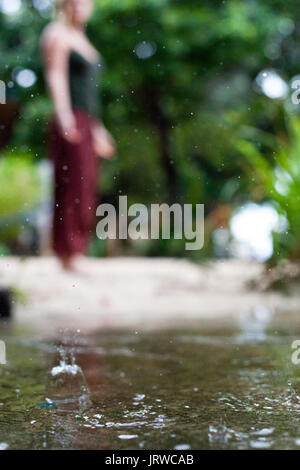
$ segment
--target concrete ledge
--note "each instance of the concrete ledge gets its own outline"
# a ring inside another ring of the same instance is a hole
[[[258,263],[247,263],[236,260],[218,261],[199,266],[184,260],[149,258],[126,258],[92,259],[93,274],[89,276],[67,273],[62,270],[56,259],[52,257],[19,259],[15,257],[1,257],[0,262],[0,286],[11,286],[26,292],[27,300],[26,305],[16,305],[15,324],[27,324],[36,330],[51,334],[61,328],[88,330],[107,328],[153,329],[166,327],[173,328],[196,324],[208,319],[223,319],[229,316],[240,315],[242,311],[260,306],[271,309],[294,310],[299,309],[299,296],[288,298],[278,293],[263,293],[249,290],[247,283],[262,274],[263,266]]]

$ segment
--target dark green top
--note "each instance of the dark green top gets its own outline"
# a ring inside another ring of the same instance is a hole
[[[97,117],[99,113],[99,64],[93,63],[86,59],[79,53],[75,51],[71,51],[69,61],[69,78],[72,109],[80,109],[93,116]]]

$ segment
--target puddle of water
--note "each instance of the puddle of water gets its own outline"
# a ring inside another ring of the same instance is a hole
[[[0,367],[0,450],[13,449],[249,449],[291,449],[300,447],[300,367],[291,363],[291,342],[300,337],[299,323],[289,323],[286,316],[282,325],[273,316],[262,309],[246,316],[230,328],[211,327],[184,331],[171,331],[146,333],[126,332],[102,332],[87,336],[78,335],[55,342],[45,341],[20,333],[0,332],[0,337],[7,342],[7,365]]]

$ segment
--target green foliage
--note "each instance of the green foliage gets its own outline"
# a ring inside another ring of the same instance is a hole
[[[34,207],[39,202],[40,196],[40,182],[37,167],[31,157],[26,154],[21,154],[15,155],[13,154],[0,159],[0,185],[1,189],[0,198],[0,216],[8,215]]]
[[[0,194],[0,241],[2,243],[15,237],[26,221],[30,212],[40,201],[41,193],[40,180],[36,164],[31,156],[27,154],[10,154],[0,159],[0,185],[1,189]],[[4,246],[1,252],[5,252]]]
[[[285,134],[281,137],[274,137],[260,134],[261,141],[269,144],[263,149],[252,141],[246,140],[241,140],[238,144],[240,151],[247,159],[246,165],[253,177],[253,190],[259,198],[267,198],[272,201],[279,215],[283,216],[287,224],[287,228],[280,233],[274,233],[274,253],[272,262],[276,262],[281,259],[300,259],[300,195],[299,191],[300,185],[300,117],[296,115],[287,116],[286,125],[287,134]]]
[[[282,212],[284,204],[276,194],[272,195],[274,165],[271,161],[270,139],[286,133],[281,102],[263,97],[253,86],[255,78],[263,68],[275,68],[286,78],[299,74],[300,52],[298,45],[300,33],[298,25],[288,34],[282,32],[282,23],[295,16],[297,0],[268,0],[261,2],[254,0],[229,0],[222,2],[215,0],[95,0],[95,9],[88,27],[88,35],[103,56],[104,72],[101,78],[102,96],[102,117],[116,139],[118,146],[118,158],[112,162],[104,162],[98,187],[104,201],[115,203],[119,194],[127,194],[130,202],[152,203],[171,201],[194,203],[205,203],[207,216],[222,204],[239,205],[252,195],[257,199],[264,194],[275,201]],[[39,41],[42,30],[51,17],[38,11],[31,0],[24,0],[20,14],[9,16],[0,13],[1,47],[0,63],[1,79],[14,82],[14,86],[9,89],[9,98],[18,100],[21,105],[20,115],[15,127],[11,146],[42,158],[46,156],[46,132],[52,109],[44,84],[39,47]],[[18,68],[32,68],[38,77],[34,87],[23,89],[14,80]],[[150,255],[157,250],[164,254],[186,254],[179,244],[162,243],[145,249]],[[250,161],[250,153],[252,165],[262,166],[263,182],[253,181],[243,155]],[[260,143],[262,147],[240,140],[240,128],[247,134],[255,131],[254,141]],[[151,53],[144,59],[137,56],[138,48],[147,45]],[[207,254],[211,254],[212,244],[207,238]],[[102,252],[95,241],[93,252]]]

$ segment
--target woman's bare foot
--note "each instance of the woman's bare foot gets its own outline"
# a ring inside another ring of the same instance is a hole
[[[72,256],[70,257],[60,257],[60,261],[63,268],[64,269],[67,271],[73,271],[75,267],[74,262],[74,257]]]
[[[75,255],[71,257],[68,257],[60,258],[61,263],[63,268],[67,271],[83,275],[91,275],[93,274],[93,270],[92,263],[90,262],[88,257],[81,255]]]

